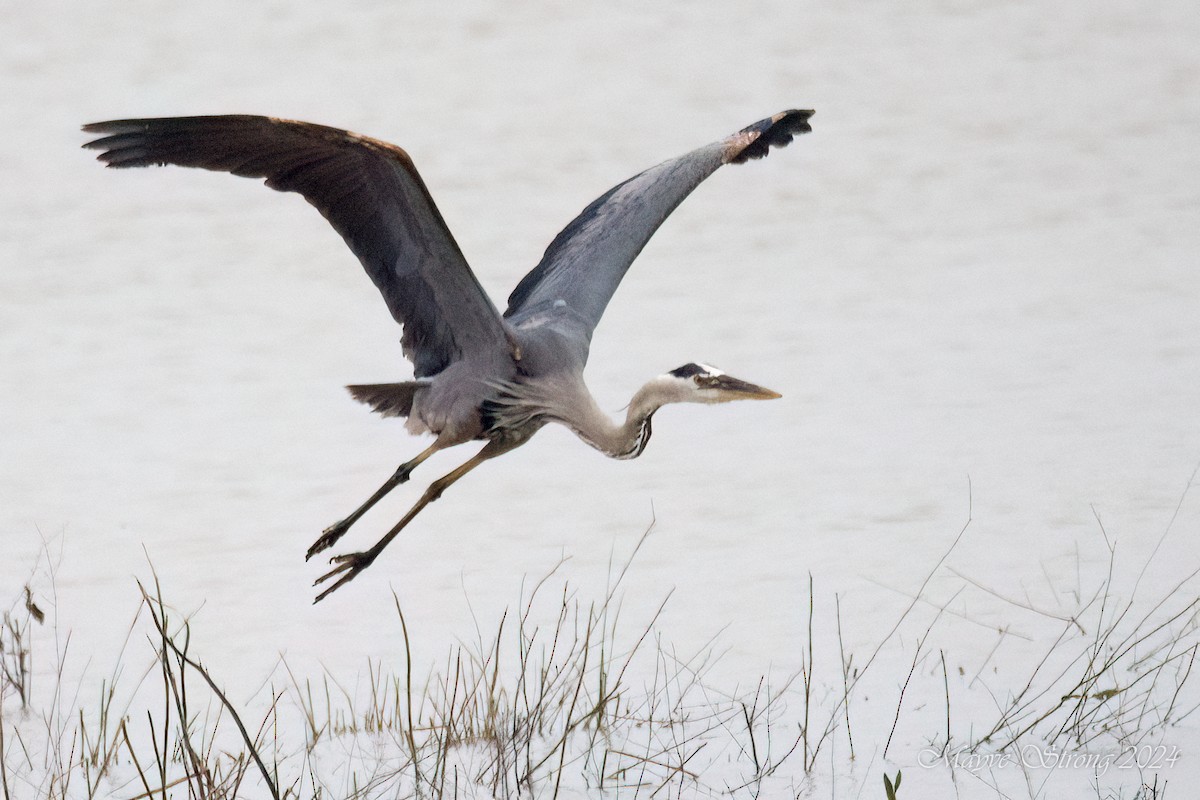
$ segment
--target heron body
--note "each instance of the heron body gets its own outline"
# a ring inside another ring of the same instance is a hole
[[[361,573],[420,511],[471,469],[522,444],[547,423],[561,423],[591,446],[618,460],[638,457],[651,439],[653,414],[665,404],[680,402],[714,403],[780,397],[777,393],[728,375],[709,365],[692,362],[650,380],[635,393],[623,419],[614,420],[599,407],[583,380],[592,334],[622,277],[651,236],[683,199],[720,166],[762,157],[808,130],[811,111],[789,110],[761,120],[728,137],[651,168],[615,186],[586,207],[550,244],[539,264],[518,283],[501,314],[475,278],[407,153],[394,145],[342,130],[303,122],[247,115],[116,120],[85,125],[84,131],[104,135],[87,143],[110,168],[176,164],[265,179],[268,188],[299,193],[320,211],[356,255],[402,329],[403,354],[413,363],[414,381],[349,386],[351,395],[385,416],[404,417],[410,433],[434,435],[433,444],[405,463],[351,515],[326,529],[308,550],[308,558],[333,546],[360,517],[436,451],[475,440],[487,442],[470,460],[433,482],[409,512],[369,550],[333,557],[334,567],[315,582],[334,581],[317,596],[318,601]]]

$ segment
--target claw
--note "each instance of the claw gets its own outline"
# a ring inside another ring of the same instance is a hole
[[[378,551],[368,550],[368,551],[339,555],[332,557],[329,562],[337,565],[331,570],[314,581],[314,586],[318,586],[338,575],[343,575],[335,583],[320,593],[314,600],[314,605],[333,592],[356,577],[360,573],[370,566],[378,555]]]
[[[342,520],[324,529],[321,536],[311,545],[306,554],[306,561],[311,559],[315,555],[333,546],[348,530],[351,523],[346,520]]]

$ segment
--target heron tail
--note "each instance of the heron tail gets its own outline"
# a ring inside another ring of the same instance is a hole
[[[429,382],[412,381],[396,383],[360,385],[351,385],[346,387],[354,399],[372,407],[372,410],[386,417],[406,417],[411,413],[415,395],[417,391],[427,386]]]

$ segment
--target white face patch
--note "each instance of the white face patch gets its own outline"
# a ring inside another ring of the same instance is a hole
[[[698,366],[704,369],[708,373],[713,376],[719,376],[727,374],[719,368],[703,362],[698,362]]]

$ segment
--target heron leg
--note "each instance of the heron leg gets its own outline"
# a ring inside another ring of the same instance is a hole
[[[447,488],[479,465],[511,448],[500,445],[493,440],[477,454],[454,470],[432,482],[422,496],[397,524],[373,546],[365,551],[335,556],[330,561],[338,565],[313,583],[317,586],[336,576],[341,576],[334,584],[320,593],[313,602],[318,602],[354,578],[368,567],[391,541],[400,533],[425,506],[438,499]]]
[[[410,460],[400,465],[392,476],[369,498],[349,516],[324,529],[321,535],[307,551],[306,561],[314,555],[333,546],[348,530],[354,523],[394,488],[408,480],[412,471],[425,460],[444,446],[436,442]]]

